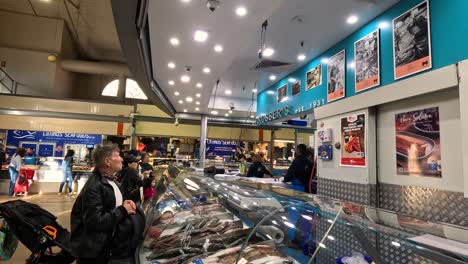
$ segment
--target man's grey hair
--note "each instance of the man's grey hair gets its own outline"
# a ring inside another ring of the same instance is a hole
[[[117,145],[103,145],[105,146],[100,146],[93,150],[93,160],[96,168],[101,168],[104,164],[105,159],[111,157],[114,151],[120,152],[119,151],[119,149]]]

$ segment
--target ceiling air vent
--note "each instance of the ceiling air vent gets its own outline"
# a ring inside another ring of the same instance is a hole
[[[251,70],[259,71],[272,72],[282,72],[287,71],[293,68],[295,64],[291,63],[284,62],[269,60],[262,60],[251,68]]]

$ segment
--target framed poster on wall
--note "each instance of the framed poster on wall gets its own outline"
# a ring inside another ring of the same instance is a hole
[[[346,74],[345,61],[345,50],[343,50],[338,53],[329,59],[328,63],[327,72],[327,98],[328,102],[329,102],[345,97],[345,78]]]
[[[360,114],[355,114],[346,116],[341,118],[341,151],[340,166],[361,167],[366,167],[366,128],[365,123],[366,117],[364,113]]]
[[[379,57],[380,59],[379,34],[379,28],[356,42],[355,43],[355,89],[356,93],[380,85],[380,64]]]
[[[286,84],[281,87],[277,89],[277,101],[278,103],[283,101],[287,96],[287,84]]]
[[[296,96],[296,95],[300,94],[301,86],[301,82],[302,81],[298,80],[292,84],[292,96]]]
[[[312,69],[306,73],[306,88],[305,90],[307,91],[321,85],[322,83],[322,65],[320,64]]]
[[[430,22],[429,5],[429,1],[424,1],[393,20],[392,24],[393,32],[394,67],[394,75],[395,79],[399,79],[428,69],[432,68],[431,45]]]
[[[396,114],[395,119],[396,155],[396,159],[397,175],[417,176],[442,177],[439,116],[439,111],[438,107],[432,107],[413,111]]]

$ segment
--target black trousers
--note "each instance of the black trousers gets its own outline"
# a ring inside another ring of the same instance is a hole
[[[106,255],[106,257],[102,256],[100,257],[95,258],[91,259],[79,258],[78,257],[77,264],[107,264],[109,260],[108,259]]]

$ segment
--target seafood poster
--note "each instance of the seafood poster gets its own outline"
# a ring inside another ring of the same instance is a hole
[[[442,177],[441,160],[439,116],[439,111],[438,107],[424,109],[415,111],[396,114],[395,119],[395,124],[397,171],[397,175],[419,176]]]
[[[430,26],[429,5],[428,1],[425,1],[393,20],[393,38],[395,79],[398,79],[432,68],[431,45]]]
[[[365,126],[365,115],[363,112],[362,114],[350,115],[341,118],[341,157],[340,164],[341,166],[364,167],[366,166],[366,154],[365,147],[366,149]]]
[[[377,29],[363,38],[359,40],[355,43],[355,91],[358,92],[380,85],[379,50],[379,30]]]
[[[345,55],[345,50],[343,50],[338,53],[329,59],[328,63],[327,72],[328,79],[327,86],[327,98],[328,102],[334,101],[341,98],[345,97],[345,83],[346,85],[345,78],[346,74],[345,61],[346,60]]]

